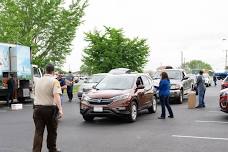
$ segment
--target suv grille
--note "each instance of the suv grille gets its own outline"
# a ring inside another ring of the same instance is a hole
[[[112,101],[111,99],[92,99],[88,101],[90,104],[95,105],[107,105],[113,102]]]

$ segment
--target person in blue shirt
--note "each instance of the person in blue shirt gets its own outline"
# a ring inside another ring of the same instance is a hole
[[[165,107],[166,107],[169,113],[169,118],[174,118],[174,117],[171,107],[169,103],[170,89],[170,81],[168,77],[168,74],[166,72],[162,72],[161,75],[161,79],[159,85],[159,87],[157,88],[159,91],[159,96],[162,112],[160,117],[157,118],[160,119],[165,119],[166,117],[166,111]]]

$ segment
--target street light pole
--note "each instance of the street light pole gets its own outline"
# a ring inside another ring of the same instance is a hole
[[[225,71],[226,71],[228,67],[227,68],[227,63],[228,53],[227,55],[228,50],[225,50]],[[224,38],[223,37],[222,41],[226,41],[228,39]]]
[[[226,54],[225,59],[225,70],[227,70],[227,52],[228,50],[225,50]]]

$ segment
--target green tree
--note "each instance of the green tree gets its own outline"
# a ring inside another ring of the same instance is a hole
[[[71,43],[75,36],[77,27],[82,23],[81,19],[84,14],[84,10],[87,5],[87,0],[72,0],[72,3],[68,6],[64,6],[64,0],[1,0],[0,3],[0,42],[26,45],[32,47],[32,55],[33,63],[41,67],[45,65],[49,62],[51,62],[59,66],[60,66],[64,63],[66,55],[68,55],[71,51]]]
[[[200,60],[193,60],[189,62],[186,62],[186,63],[182,65],[182,68],[186,69],[184,70],[191,72],[189,71],[196,70],[212,70],[212,69],[211,65]]]
[[[105,33],[96,30],[92,32],[85,33],[85,39],[88,43],[88,47],[84,49],[84,53],[82,61],[84,63],[81,68],[82,71],[90,74],[94,73],[107,72],[114,68],[122,68],[120,67],[128,68],[135,71],[142,72],[144,66],[147,61],[147,58],[149,54],[149,47],[146,43],[146,39],[142,39],[136,38],[131,39],[124,36],[122,29],[117,29],[109,27],[105,27]]]

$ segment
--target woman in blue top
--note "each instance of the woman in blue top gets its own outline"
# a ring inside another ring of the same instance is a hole
[[[161,116],[157,118],[161,119],[165,119],[166,115],[166,112],[165,105],[167,109],[168,109],[169,115],[168,117],[170,118],[174,118],[174,116],[171,108],[169,103],[170,87],[170,81],[168,77],[168,74],[166,72],[162,72],[161,74],[161,78],[158,89],[159,89],[159,94],[160,102],[162,110]]]

